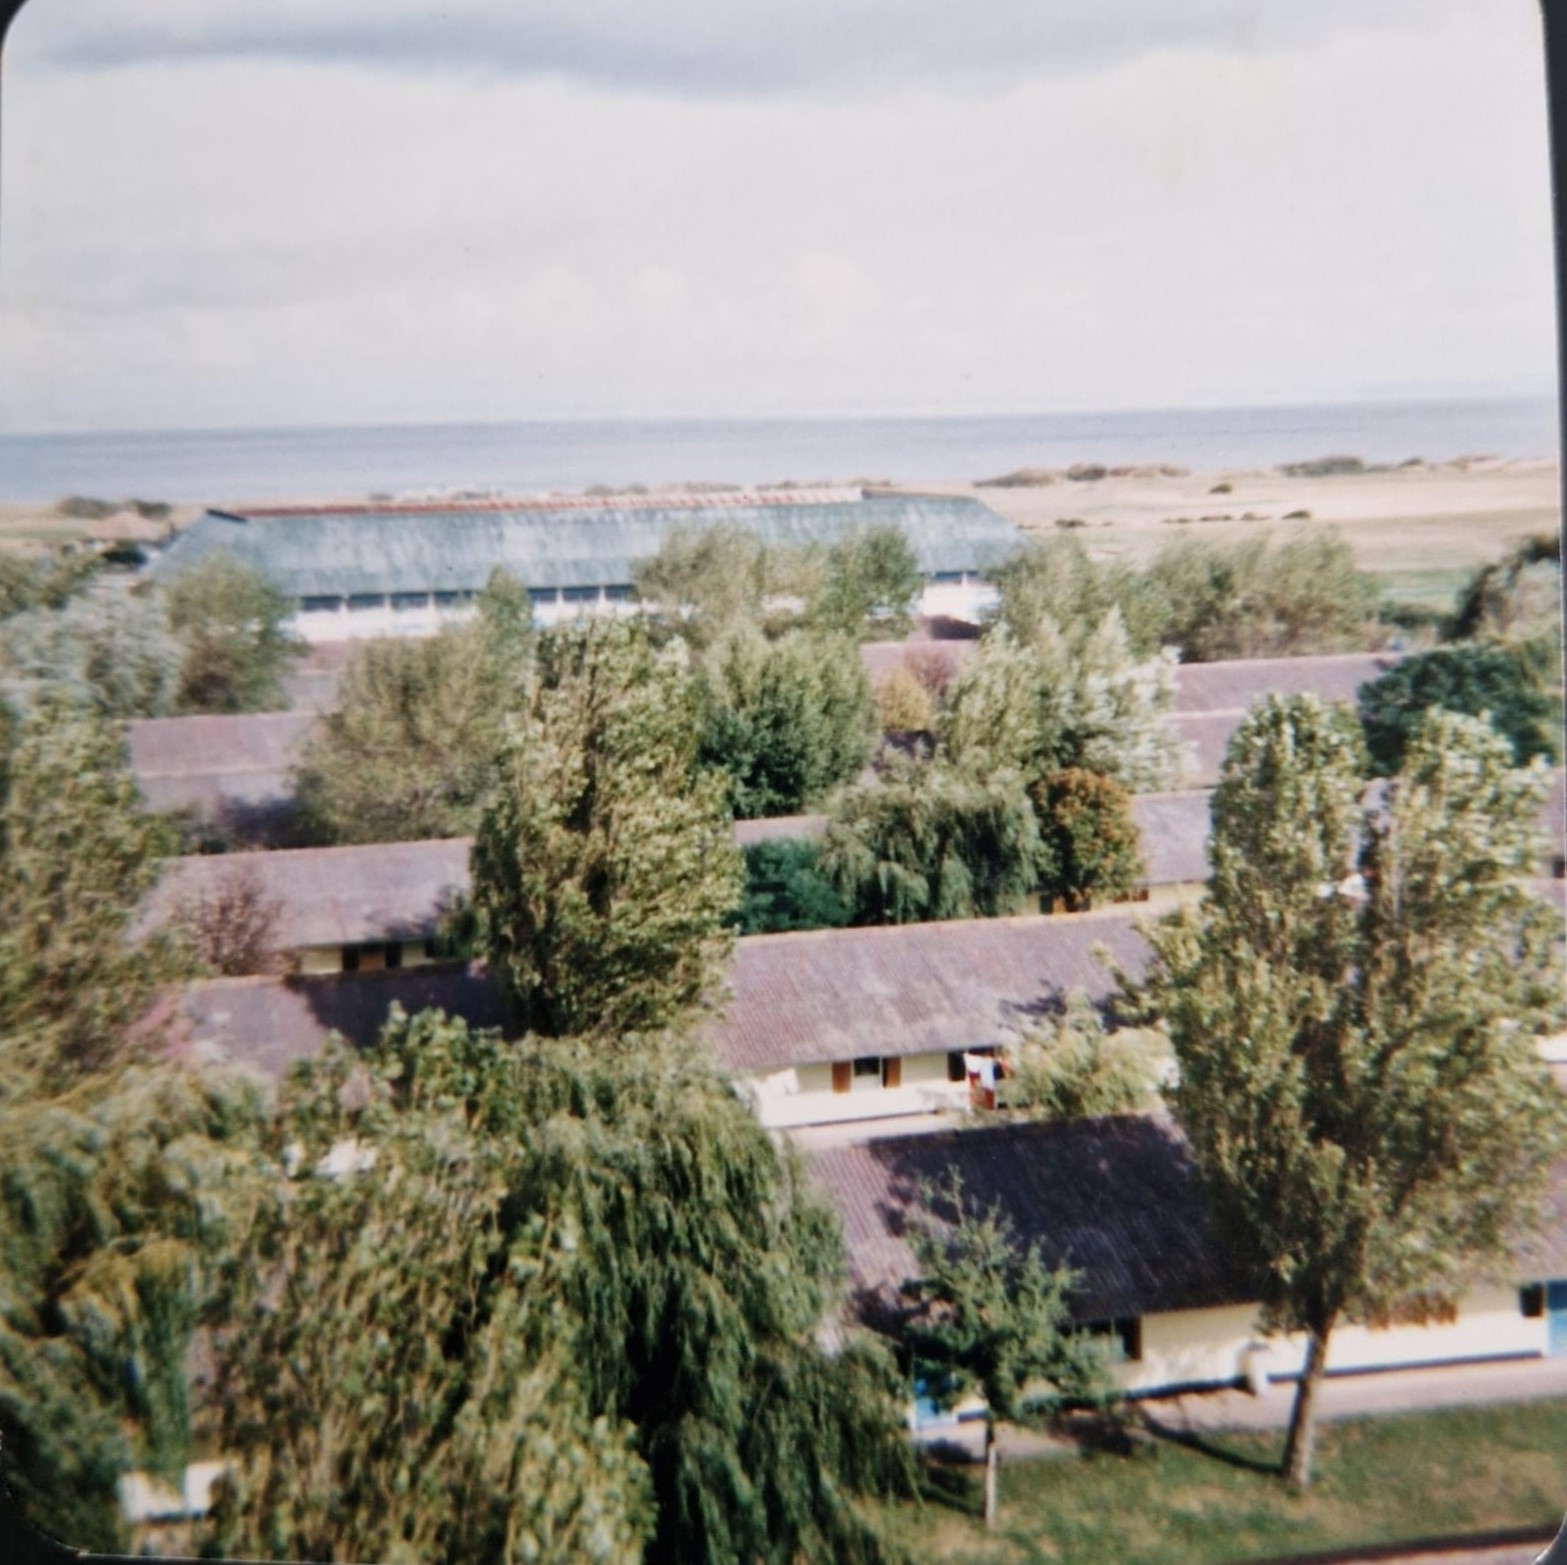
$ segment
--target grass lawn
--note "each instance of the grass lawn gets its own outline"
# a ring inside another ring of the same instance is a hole
[[[1138,1456],[1089,1455],[1013,1462],[1002,1467],[999,1529],[990,1536],[982,1529],[978,1468],[934,1470],[923,1507],[910,1502],[886,1509],[890,1528],[921,1561],[1050,1562],[1065,1565],[1212,1565],[1326,1549],[1486,1530],[1555,1526],[1567,1504],[1567,1400],[1504,1407],[1423,1414],[1321,1425],[1315,1486],[1306,1497],[1290,1497],[1276,1474],[1283,1434],[1208,1436],[1200,1449],[1162,1441]]]

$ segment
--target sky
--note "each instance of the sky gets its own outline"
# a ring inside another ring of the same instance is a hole
[[[0,72],[0,431],[25,431],[465,421],[573,417],[1032,412],[1552,393],[1555,356],[1547,124],[1537,0],[658,0],[268,0],[30,0],[11,27]]]

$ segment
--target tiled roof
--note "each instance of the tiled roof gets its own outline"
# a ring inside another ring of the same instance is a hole
[[[1173,708],[1176,713],[1244,712],[1267,694],[1313,693],[1325,699],[1354,702],[1360,686],[1379,677],[1399,661],[1397,653],[1353,653],[1327,656],[1237,660],[1179,666]]]
[[[240,876],[252,879],[264,899],[278,905],[277,934],[279,950],[423,938],[432,935],[456,895],[468,889],[470,838],[187,857],[167,862],[159,884],[142,911],[142,927],[156,927],[177,916],[182,907],[211,897]]]
[[[292,767],[297,763],[316,717],[309,711],[140,719],[125,724],[132,772],[149,809],[160,811],[191,807],[218,819],[265,824],[291,809],[293,793]]]
[[[999,1044],[1015,1038],[1076,991],[1102,1003],[1115,991],[1114,979],[1094,948],[1103,945],[1129,973],[1140,973],[1148,950],[1129,912],[1117,910],[1072,916],[1035,916],[755,936],[737,942],[719,1014],[702,1027],[726,1069],[761,1072],[868,1055],[897,1056]]]
[[[1013,1124],[860,1142],[807,1155],[808,1172],[843,1220],[852,1284],[866,1303],[891,1304],[901,1283],[918,1272],[907,1238],[911,1213],[921,1206],[921,1188],[940,1184],[956,1171],[967,1197],[983,1209],[999,1204],[1025,1244],[1039,1243],[1047,1265],[1069,1265],[1083,1274],[1073,1305],[1079,1319],[1098,1319],[1245,1302],[1252,1292],[1219,1241],[1199,1195],[1188,1152],[1177,1130],[1161,1116],[1118,1117],[1047,1124]]]
[[[957,1173],[967,1196],[983,1209],[999,1205],[1025,1244],[1038,1243],[1048,1265],[1068,1265],[1082,1273],[1073,1311],[1082,1320],[1214,1307],[1256,1297],[1234,1255],[1221,1241],[1203,1206],[1187,1146],[1175,1126],[1163,1116],[1123,1116],[1057,1123],[999,1125],[838,1145],[805,1155],[809,1172],[843,1222],[852,1284],[870,1307],[893,1304],[900,1284],[917,1271],[907,1237],[911,1212],[922,1204],[920,1193]],[[1514,1262],[1519,1281],[1567,1277],[1567,1159],[1556,1165],[1544,1226],[1516,1248]]]
[[[1141,884],[1155,887],[1207,881],[1208,873],[1206,845],[1210,829],[1211,790],[1202,789],[1138,795],[1131,800],[1131,815],[1138,828],[1144,869]]]

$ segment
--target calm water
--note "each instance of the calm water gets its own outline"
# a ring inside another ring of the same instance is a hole
[[[1025,466],[1165,462],[1200,470],[1267,467],[1281,462],[1347,452],[1379,463],[1485,454],[1513,457],[1555,457],[1558,447],[1555,399],[1521,399],[1091,414],[808,420],[665,420],[0,436],[0,499],[44,500],[71,494],[217,504],[285,497],[348,497],[455,487],[524,493],[637,483],[728,482],[978,479]]]

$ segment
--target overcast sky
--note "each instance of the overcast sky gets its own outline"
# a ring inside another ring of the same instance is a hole
[[[28,430],[465,420],[591,415],[1033,411],[1551,392],[1554,324],[1544,84],[1536,0],[607,0],[29,0],[6,41],[0,133],[0,429]]]

